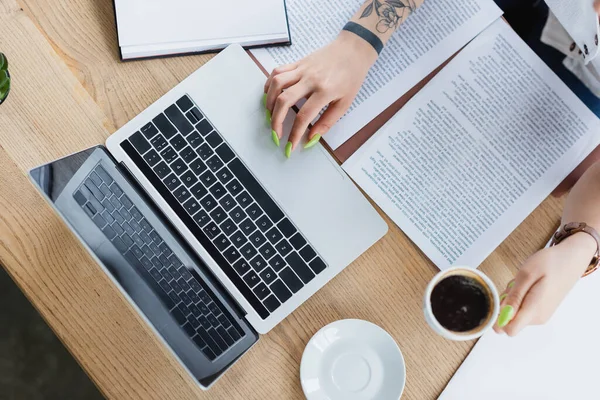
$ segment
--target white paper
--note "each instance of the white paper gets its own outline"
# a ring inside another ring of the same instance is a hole
[[[498,20],[475,39],[463,50],[383,128],[379,131],[344,164],[344,169],[441,270],[456,265],[478,266],[523,220],[600,142],[600,121],[529,48],[504,21]]]
[[[330,131],[324,138],[334,150],[378,115],[499,17],[502,13],[493,0],[425,0],[422,6],[407,19],[388,42],[379,59],[369,73],[357,97],[348,112]],[[292,39],[292,47],[277,47],[252,50],[257,59],[269,73],[275,66],[294,62],[322,47],[334,39],[365,0],[286,0]]]
[[[596,272],[580,280],[546,325],[527,327],[514,338],[489,332],[480,339],[439,398],[441,400],[593,400],[600,399],[600,379],[598,379],[598,360],[600,360],[600,342],[597,338],[600,328],[600,320],[597,316],[597,307],[600,302],[600,274]]]
[[[215,42],[230,43],[232,38],[238,39],[268,37],[287,37],[288,31],[284,0],[261,0],[250,2],[244,0],[214,1],[172,0],[115,0],[115,6],[120,46],[151,46],[161,44],[176,44],[182,48],[186,42],[207,43],[214,45]]]

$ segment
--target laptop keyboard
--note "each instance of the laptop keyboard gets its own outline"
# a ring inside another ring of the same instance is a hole
[[[245,333],[216,298],[202,280],[197,279],[182,263],[152,226],[103,167],[98,164],[73,195],[74,199],[116,248],[152,288],[169,310],[171,315],[209,359],[213,360],[235,344]]]
[[[124,150],[202,244],[261,317],[266,318],[327,267],[311,245],[290,221],[284,213],[204,115],[186,94],[121,144]]]

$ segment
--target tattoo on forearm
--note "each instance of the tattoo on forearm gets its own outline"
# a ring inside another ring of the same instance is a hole
[[[396,29],[402,21],[410,15],[416,8],[415,0],[383,0],[383,2],[379,0],[372,0],[372,2],[365,7],[360,17],[361,19],[370,16],[374,10],[378,18],[378,22],[375,29],[380,33],[385,33],[390,29]]]

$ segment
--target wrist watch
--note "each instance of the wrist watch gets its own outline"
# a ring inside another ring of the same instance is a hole
[[[557,232],[554,234],[550,243],[550,247],[557,245],[565,239],[577,233],[582,232],[592,236],[596,242],[596,250],[588,268],[582,276],[586,276],[598,269],[600,262],[600,236],[595,229],[583,222],[571,222],[559,228]]]

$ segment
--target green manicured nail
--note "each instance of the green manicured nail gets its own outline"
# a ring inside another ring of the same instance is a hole
[[[499,298],[500,302],[501,301],[508,296],[507,295],[505,292],[504,294],[502,294]]]
[[[509,288],[509,289],[513,287],[515,283],[514,279],[513,281],[510,282],[507,287]]]
[[[276,146],[279,147],[280,145],[280,141],[278,136],[275,130],[272,130],[272,139]]]
[[[2,70],[6,71],[8,68],[8,62],[4,54],[2,53],[0,53],[0,70]]]
[[[289,158],[291,157],[292,147],[292,142],[288,142],[285,147],[285,155],[288,159]]]
[[[514,317],[514,313],[515,311],[513,307],[509,305],[505,305],[507,306],[502,307],[498,319],[498,326],[502,328],[503,327],[507,325],[512,319]]]
[[[321,138],[321,135],[317,134],[308,142],[307,142],[303,149],[308,149],[314,146],[318,143]]]
[[[271,119],[272,119],[270,110],[267,109],[266,112],[266,120],[268,124],[271,124]]]
[[[266,106],[267,96],[266,92],[264,95],[263,93],[262,103],[263,101],[263,106],[267,107]]]

